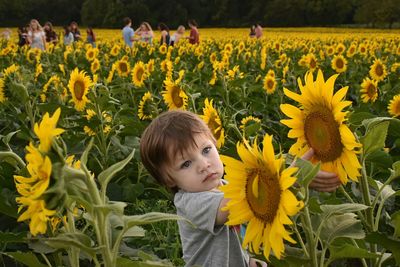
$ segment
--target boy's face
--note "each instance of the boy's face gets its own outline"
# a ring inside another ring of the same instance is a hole
[[[166,167],[169,174],[173,179],[173,185],[188,192],[200,192],[214,189],[220,185],[221,179],[224,173],[223,165],[221,161],[217,150],[212,140],[204,134],[197,134],[194,139],[197,146],[190,148],[181,155],[180,153],[177,154],[172,162],[171,166]]]

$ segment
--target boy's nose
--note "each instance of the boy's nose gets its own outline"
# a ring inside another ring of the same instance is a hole
[[[200,161],[199,168],[200,173],[201,173],[205,171],[210,167],[210,163],[208,159],[203,159]]]

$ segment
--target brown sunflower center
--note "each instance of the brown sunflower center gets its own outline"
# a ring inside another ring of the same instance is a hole
[[[122,62],[119,64],[120,70],[122,73],[126,73],[128,71],[127,64],[124,62]]]
[[[316,61],[312,58],[310,61],[310,66],[312,69],[316,68]]]
[[[323,107],[314,111],[307,115],[305,119],[304,126],[304,131],[307,142],[310,147],[314,149],[314,152],[317,159],[324,162],[332,161],[336,159],[341,155],[343,146],[338,125],[334,118],[332,112],[327,109]]]
[[[91,51],[91,53],[90,51],[88,57],[90,58],[94,57],[94,52]]]
[[[177,86],[173,86],[171,94],[172,98],[172,100],[175,106],[179,108],[183,106],[183,100],[181,96],[180,95],[181,89]]]
[[[343,68],[344,64],[343,60],[339,58],[339,59],[336,60],[336,67],[340,69]]]
[[[259,219],[266,223],[272,223],[278,211],[282,192],[280,186],[278,179],[277,174],[271,174],[267,168],[261,168],[259,169],[251,169],[247,170],[247,174],[246,195],[248,203],[255,216]],[[253,191],[258,188],[258,193]]]
[[[394,109],[394,114],[400,114],[400,101],[398,101],[394,104],[393,111]]]
[[[375,67],[375,72],[377,76],[382,76],[383,74],[383,66],[381,64],[377,64],[376,69]]]
[[[371,97],[375,96],[376,92],[377,92],[376,88],[374,84],[369,84],[369,86],[367,88],[367,93],[369,97]]]
[[[84,94],[85,88],[85,86],[83,82],[78,80],[74,84],[74,92],[75,96],[78,100],[82,100]]]
[[[144,69],[142,68],[138,68],[138,70],[136,72],[136,76],[137,80],[141,81],[144,73]]]
[[[273,89],[271,88],[273,88],[275,83],[274,82],[273,80],[268,80],[267,83],[267,88],[271,90]]]

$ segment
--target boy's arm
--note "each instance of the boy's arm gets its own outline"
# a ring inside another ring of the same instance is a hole
[[[229,199],[223,198],[220,203],[216,217],[215,225],[220,225],[224,224],[227,220],[228,219],[229,211],[222,211],[221,209],[226,206],[227,202],[228,204]]]

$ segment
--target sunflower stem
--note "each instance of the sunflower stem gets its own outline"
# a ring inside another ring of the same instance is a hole
[[[299,231],[298,230],[297,226],[295,223],[294,226],[295,233],[300,244],[300,245],[302,248],[306,257],[309,257],[309,254],[302,238]]]
[[[370,232],[374,232],[374,222],[375,222],[374,218],[372,205],[371,201],[371,197],[369,189],[368,181],[368,177],[366,173],[365,158],[363,158],[362,161],[362,170],[361,168],[362,174],[360,184],[360,188],[362,192],[363,201],[365,205],[369,207],[366,211],[366,218],[367,226]],[[370,248],[371,252],[376,254],[377,252],[377,245],[373,244],[371,244]],[[374,266],[377,261],[376,259],[371,259],[371,264]]]
[[[318,266],[318,262],[316,250],[316,246],[313,234],[312,228],[311,219],[308,207],[304,205],[304,211],[301,215],[301,220],[303,225],[304,225],[303,229],[305,232],[309,249],[309,253],[312,267],[316,267]]]

